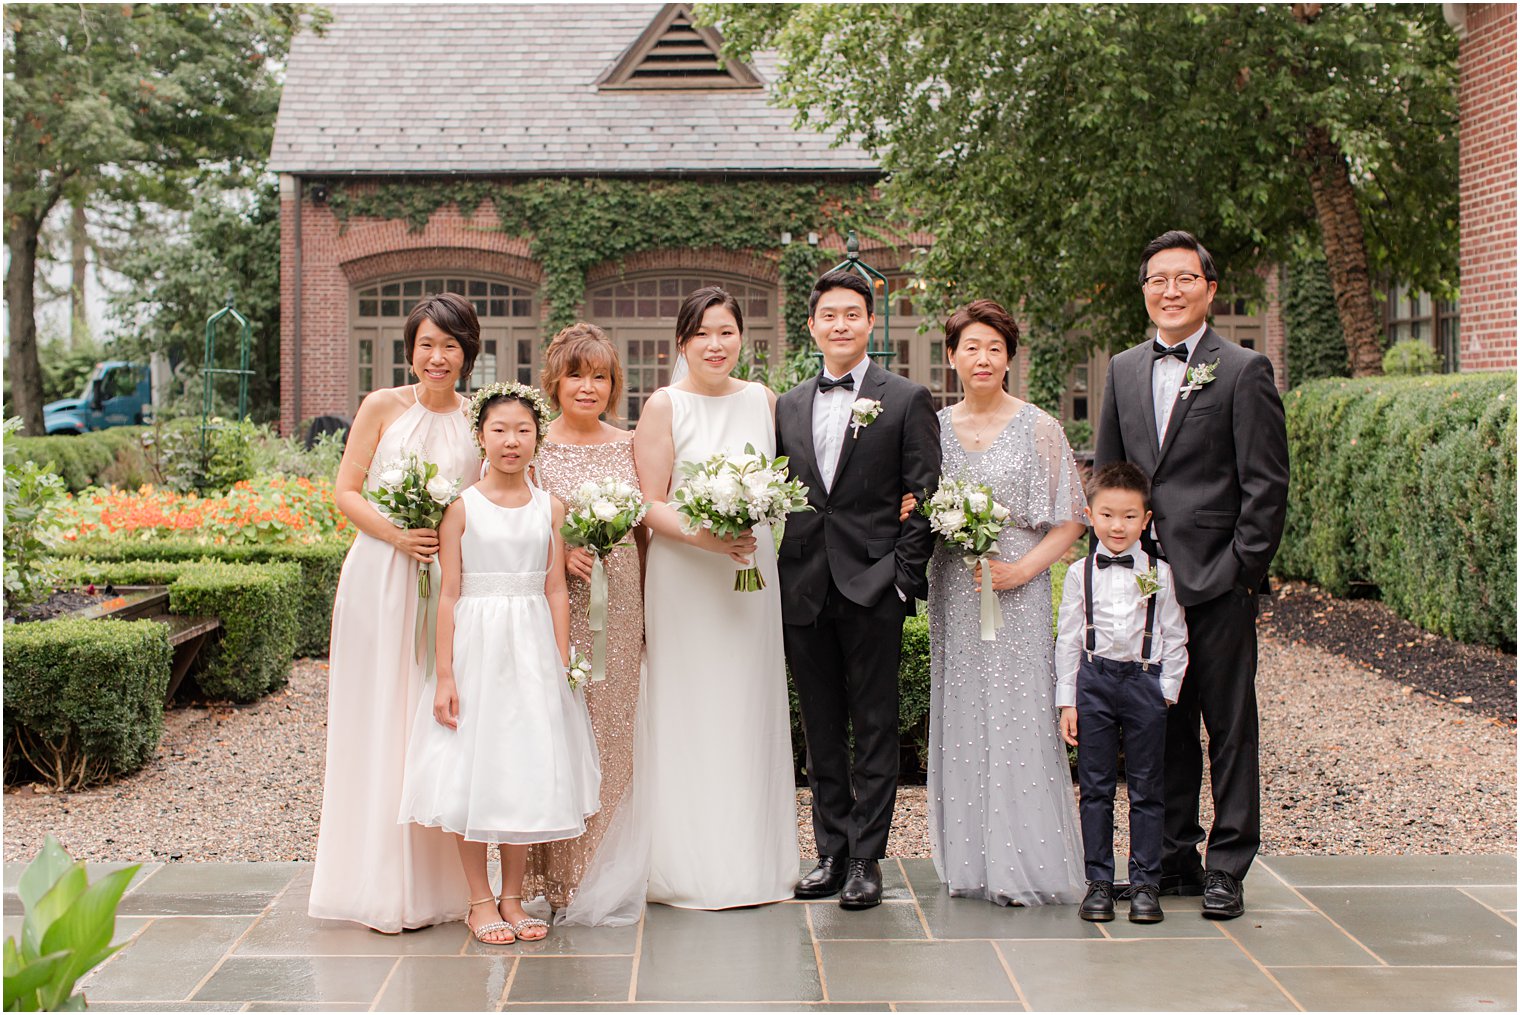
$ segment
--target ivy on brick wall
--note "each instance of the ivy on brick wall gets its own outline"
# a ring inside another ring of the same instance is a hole
[[[810,272],[820,264],[817,250],[798,243],[780,249],[781,232],[803,237],[810,231],[867,231],[878,211],[868,183],[799,184],[764,181],[726,181],[586,179],[557,178],[517,182],[441,181],[349,186],[338,180],[330,184],[329,204],[342,229],[353,218],[403,220],[413,232],[423,230],[435,211],[453,203],[468,219],[489,199],[495,210],[500,231],[530,238],[532,256],[543,266],[548,335],[573,322],[585,295],[587,270],[598,264],[652,250],[678,248],[772,251],[780,250],[788,336],[795,342],[793,286],[802,284],[803,301],[813,278],[801,279],[802,254],[785,254],[798,246],[809,252]]]

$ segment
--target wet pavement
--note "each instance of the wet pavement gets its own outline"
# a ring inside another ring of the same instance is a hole
[[[117,939],[129,943],[83,983],[90,1007],[99,1011],[460,1010],[862,1010],[1516,1010],[1516,868],[1514,856],[1297,856],[1260,859],[1246,882],[1247,914],[1234,922],[1205,921],[1197,899],[1165,898],[1166,922],[1142,927],[1120,919],[1101,926],[1080,922],[1073,907],[1009,909],[948,897],[927,860],[885,860],[886,902],[871,911],[845,913],[831,900],[715,913],[652,906],[640,926],[622,928],[557,928],[547,940],[500,947],[474,943],[461,923],[390,936],[306,916],[310,863],[146,864],[121,904]],[[4,867],[4,933],[18,931],[21,911],[13,891],[23,865]],[[120,865],[91,865],[91,876]]]

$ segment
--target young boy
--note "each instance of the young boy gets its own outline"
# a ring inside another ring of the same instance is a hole
[[[1081,825],[1089,889],[1080,907],[1081,919],[1103,923],[1114,919],[1113,809],[1122,736],[1130,808],[1129,921],[1154,924],[1165,919],[1159,901],[1160,862],[1164,835],[1163,767],[1167,708],[1176,702],[1187,665],[1185,618],[1174,594],[1170,568],[1141,550],[1137,540],[1151,521],[1148,478],[1132,464],[1118,461],[1100,468],[1087,483],[1088,519],[1101,544],[1067,571],[1059,614],[1056,654],[1057,692],[1061,730],[1066,743],[1078,747]]]

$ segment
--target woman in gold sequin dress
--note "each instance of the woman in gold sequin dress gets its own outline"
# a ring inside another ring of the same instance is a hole
[[[641,526],[634,534],[639,543],[620,546],[605,561],[608,589],[606,681],[586,684],[584,692],[601,761],[601,811],[588,820],[585,833],[580,838],[536,845],[529,852],[525,897],[542,893],[556,910],[565,910],[583,879],[598,861],[597,852],[628,790],[633,770],[633,747],[643,645],[643,608],[641,562],[645,533]],[[559,416],[550,423],[535,462],[537,483],[564,501],[582,482],[616,478],[638,487],[630,433],[602,420],[603,414],[612,415],[624,382],[615,347],[600,327],[578,322],[557,334],[546,350],[542,386]],[[566,548],[572,643],[589,654],[593,643],[588,618],[592,556],[585,548]],[[626,858],[602,857],[603,863]]]

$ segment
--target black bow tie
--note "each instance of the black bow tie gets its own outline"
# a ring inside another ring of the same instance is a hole
[[[818,392],[826,392],[839,386],[852,391],[856,388],[854,375],[851,373],[837,379],[831,379],[821,373],[818,378]]]
[[[1097,552],[1096,557],[1097,566],[1100,570],[1105,569],[1112,565],[1133,569],[1134,559],[1132,555],[1128,554],[1117,556],[1110,556]]]
[[[1153,361],[1169,356],[1174,357],[1186,363],[1189,358],[1189,354],[1186,342],[1171,346],[1164,345],[1158,341],[1153,341],[1152,347]]]

